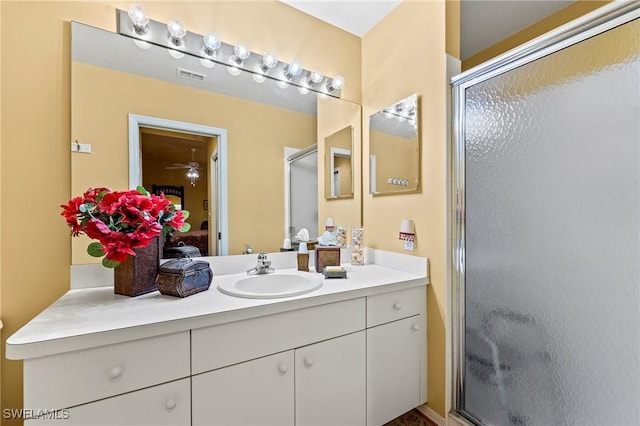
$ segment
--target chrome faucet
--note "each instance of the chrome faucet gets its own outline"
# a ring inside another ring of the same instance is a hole
[[[259,253],[257,260],[257,266],[247,271],[247,274],[251,275],[260,274],[266,274],[275,272],[275,269],[271,267],[271,262],[267,258],[267,253]]]

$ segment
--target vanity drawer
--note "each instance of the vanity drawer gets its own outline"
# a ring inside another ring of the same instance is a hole
[[[345,301],[333,303],[251,319],[192,330],[192,374],[196,374],[317,342],[365,329],[365,298],[358,298]]]
[[[426,286],[419,287],[396,291],[367,297],[367,327],[371,327],[426,312]]]
[[[150,386],[189,376],[189,331],[88,349],[26,360],[24,362],[24,407],[34,409],[53,409],[64,408],[93,401]]]

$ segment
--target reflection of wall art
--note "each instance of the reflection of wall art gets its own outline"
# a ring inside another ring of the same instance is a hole
[[[206,199],[204,200],[203,201],[203,208],[204,210],[208,210],[208,200]]]

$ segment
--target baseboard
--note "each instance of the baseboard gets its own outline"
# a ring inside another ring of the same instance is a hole
[[[425,416],[432,422],[438,426],[445,426],[445,419],[432,409],[425,404],[416,407],[419,412]]]

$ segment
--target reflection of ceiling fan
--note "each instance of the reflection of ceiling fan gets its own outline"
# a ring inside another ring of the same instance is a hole
[[[196,149],[191,147],[192,157],[192,161],[187,164],[175,163],[173,165],[164,167],[167,169],[187,169],[186,175],[189,179],[192,186],[195,186],[195,180],[200,176],[198,171],[199,167],[199,163],[195,162],[195,153]]]

